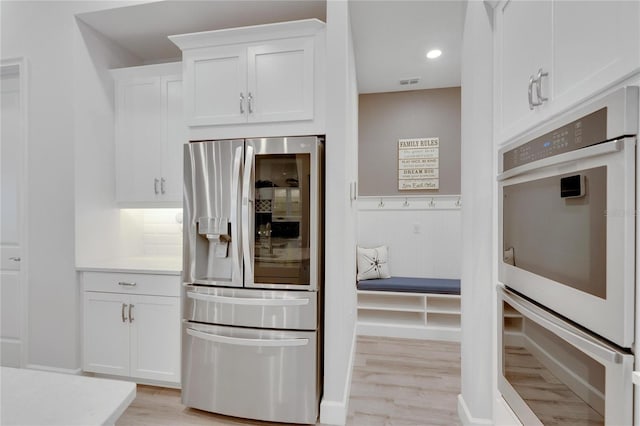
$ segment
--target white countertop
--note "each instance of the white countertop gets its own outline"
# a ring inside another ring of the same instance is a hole
[[[1,390],[0,411],[0,424],[5,425],[113,425],[135,398],[136,394],[136,383],[40,371],[2,367],[0,371]]]
[[[79,271],[107,271],[114,272],[137,273],[162,274],[173,275],[180,275],[182,268],[182,257],[165,257],[159,256],[157,257],[139,257],[117,258],[94,261],[85,265],[77,265],[76,268]]]

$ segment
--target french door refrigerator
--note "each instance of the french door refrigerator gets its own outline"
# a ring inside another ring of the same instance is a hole
[[[314,136],[190,142],[184,148],[184,236],[182,374],[183,379],[182,402],[187,406],[232,416],[279,422],[316,423],[321,392],[322,359],[321,354],[322,222],[322,166],[323,138]]]

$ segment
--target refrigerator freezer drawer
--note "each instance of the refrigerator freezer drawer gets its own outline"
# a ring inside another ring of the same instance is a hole
[[[224,288],[188,285],[184,287],[184,316],[186,320],[204,323],[250,327],[305,330],[315,330],[317,326],[317,293],[309,291],[288,291]]]
[[[319,392],[319,377],[317,367],[317,331],[299,332],[264,330],[197,324],[184,321],[183,328],[183,378],[182,403],[187,406],[231,416],[278,422],[297,423],[315,423],[318,414]]]

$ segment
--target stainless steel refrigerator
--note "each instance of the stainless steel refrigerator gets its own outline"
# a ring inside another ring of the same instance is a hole
[[[316,423],[321,393],[322,354],[321,322],[323,189],[322,184],[323,139],[316,136],[191,142],[184,148],[184,266],[183,275],[182,400],[184,405],[226,415],[279,422]]]

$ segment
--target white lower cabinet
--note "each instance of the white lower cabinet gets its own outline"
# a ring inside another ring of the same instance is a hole
[[[153,282],[153,276],[132,274],[84,273],[83,281],[85,286],[84,296],[83,371],[105,374],[123,376],[153,381],[158,381],[176,384],[180,382],[180,305],[178,296],[135,294],[138,281],[144,284],[137,289],[148,290],[149,282]],[[157,276],[163,280],[175,278],[175,292],[179,292],[178,277]],[[85,291],[98,287],[101,291]],[[120,288],[123,292],[108,292]]]

